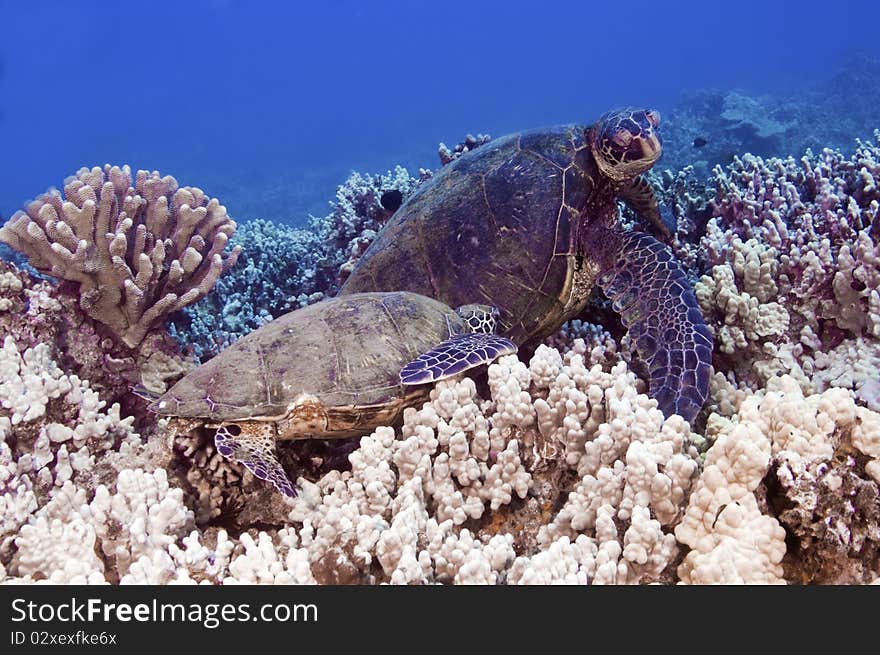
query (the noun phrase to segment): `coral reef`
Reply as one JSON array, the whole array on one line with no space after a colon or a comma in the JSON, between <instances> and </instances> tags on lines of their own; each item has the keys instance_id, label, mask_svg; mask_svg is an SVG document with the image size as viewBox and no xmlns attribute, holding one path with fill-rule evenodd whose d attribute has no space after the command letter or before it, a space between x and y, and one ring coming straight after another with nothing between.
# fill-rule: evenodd
<instances>
[{"instance_id":1,"label":"coral reef","mask_svg":"<svg viewBox=\"0 0 880 655\"><path fill-rule=\"evenodd\" d=\"M107 475L111 459L105 455L111 450L124 457L142 442L132 428L133 418L121 418L119 405L115 404L105 411L106 404L87 382L60 369L49 355L49 348L45 343L28 348L20 347L13 336L7 334L0 352L0 401L5 413L0 418L0 473L6 493L2 498L2 526L0 530L0 552L6 566L14 553L17 561L24 558L25 575L39 568L38 558L44 558L54 564L43 569L48 579L57 568L65 582L69 575L89 575L94 571L80 568L72 560L68 562L65 540L56 538L67 534L79 547L87 548L78 537L82 530L52 514L50 500L64 488L67 494L81 495L100 478ZM45 552L23 553L21 547L13 548L14 543L34 535L38 529L45 533ZM28 513L49 506L48 513L28 518Z\"/></svg>"},{"instance_id":2,"label":"coral reef","mask_svg":"<svg viewBox=\"0 0 880 655\"><path fill-rule=\"evenodd\" d=\"M870 582L879 574L877 518L880 414L858 405L850 390L836 389L805 397L793 377L779 378L775 389L749 393L730 420L714 414L702 437L675 415L666 420L623 361L608 369L585 362L586 345L578 339L566 354L541 345L527 365L510 355L489 367L485 400L471 378L440 382L423 408L408 410L400 431L386 426L363 438L349 456L350 470L329 470L312 482L301 477L302 494L291 502L276 494L263 503L265 490L241 471L234 487L244 500L233 509L218 478L186 478L191 469L211 469L199 450L171 455L160 439L144 442L113 406L106 412L85 382L58 369L43 346L20 351L10 336L1 351L0 366L10 383L0 387L0 395L11 416L3 421L2 564L6 574L27 581L153 583L183 582L338 583L672 583Z\"/></svg>"},{"instance_id":3,"label":"coral reef","mask_svg":"<svg viewBox=\"0 0 880 655\"><path fill-rule=\"evenodd\" d=\"M332 295L350 273L360 256L367 248L393 212L383 207L380 201L383 193L390 190L399 191L404 199L413 193L417 186L429 173L423 170L419 178L411 177L405 168L399 166L383 175L364 175L354 172L344 184L338 187L332 212L322 219L313 220L312 227L323 245L324 265L336 273L335 284L329 291Z\"/></svg>"},{"instance_id":4,"label":"coral reef","mask_svg":"<svg viewBox=\"0 0 880 655\"><path fill-rule=\"evenodd\" d=\"M54 189L28 204L26 212L17 212L0 231L0 239L26 255L31 265L43 272L77 285L82 311L107 326L126 346L135 347L164 317L206 295L222 272L234 264L239 250L223 253L235 225L217 199L208 199L199 188L181 187L172 176L161 177L157 172L137 171L133 187L130 167L109 166L80 169L75 176L65 179L64 196Z\"/></svg>"},{"instance_id":5,"label":"coral reef","mask_svg":"<svg viewBox=\"0 0 880 655\"><path fill-rule=\"evenodd\" d=\"M736 159L728 169L715 168L716 197L711 203L711 216L699 249L707 270L696 285L696 295L708 323L714 331L719 353L716 359L716 370L724 370L729 382L759 389L773 377L785 373L796 377L807 394L834 386L852 389L871 409L880 409L877 363L880 352L880 196L876 184L880 179L880 148L873 142L860 142L850 158L828 148L817 156L809 152L799 159L763 159L747 155Z\"/></svg>"},{"instance_id":6,"label":"coral reef","mask_svg":"<svg viewBox=\"0 0 880 655\"><path fill-rule=\"evenodd\" d=\"M144 417L144 404L129 392L134 385L141 385L157 393L165 392L167 385L194 366L182 356L178 343L162 330L152 330L134 350L114 338L106 326L83 313L76 290L38 279L6 262L0 260L0 336L14 338L17 344L26 347L42 344L49 349L49 356L65 370L74 370L81 378L89 380L91 387L108 403L120 403L126 415L137 417L139 423Z\"/></svg>"},{"instance_id":7,"label":"coral reef","mask_svg":"<svg viewBox=\"0 0 880 655\"><path fill-rule=\"evenodd\" d=\"M86 314L75 292L0 261L0 581L69 583L484 584L860 584L880 581L880 191L880 145L860 141L850 156L829 148L794 159L738 155L727 168L715 167L708 189L691 169L654 176L661 200L679 223L674 248L685 265L716 343L710 400L692 425L661 413L647 394L639 357L601 299L533 352L504 357L477 375L439 382L424 405L407 410L400 426L383 426L360 439L279 444L279 455L287 471L299 476L300 496L288 500L215 451L208 429L172 436L127 390L135 382L159 391L188 365L166 333L154 328L134 350L114 339L114 330ZM418 183L400 170L387 176L353 176L341 187L332 214L302 230L260 221L246 222L230 241L243 247L238 265L219 279L207 297L175 318L174 328L204 358L271 317L330 294L390 214L380 197L390 189L407 196Z\"/></svg>"}]
</instances>

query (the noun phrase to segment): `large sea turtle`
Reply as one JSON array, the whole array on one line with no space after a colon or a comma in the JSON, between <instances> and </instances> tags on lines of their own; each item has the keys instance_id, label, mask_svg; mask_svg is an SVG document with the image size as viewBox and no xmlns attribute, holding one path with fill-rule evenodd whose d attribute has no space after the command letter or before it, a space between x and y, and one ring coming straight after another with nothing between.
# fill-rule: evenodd
<instances>
[{"instance_id":1,"label":"large sea turtle","mask_svg":"<svg viewBox=\"0 0 880 655\"><path fill-rule=\"evenodd\" d=\"M393 424L406 408L425 400L431 388L424 383L446 378L518 350L510 340L495 335L496 311L483 305L464 305L455 310L436 300L407 292L359 294L330 299L287 313L253 331L177 382L172 388L151 403L152 411L171 418L171 430L184 433L201 426L215 429L214 442L219 453L246 466L256 477L271 481L280 492L293 496L294 487L277 459L275 440L347 437L365 434L380 425Z\"/></svg>"},{"instance_id":2,"label":"large sea turtle","mask_svg":"<svg viewBox=\"0 0 880 655\"><path fill-rule=\"evenodd\" d=\"M581 312L594 285L598 284L614 304L650 371L650 392L666 415L676 413L691 421L707 397L712 341L687 278L668 248L647 233L624 230L619 221L618 199L625 202L657 228L664 226L650 185L640 176L660 157L659 114L652 110L628 108L609 112L591 126L569 125L508 135L472 150L441 169L400 207L361 258L339 293L403 290L424 294L454 306L466 302L482 302L500 309L500 332L520 345L535 343Z\"/></svg>"}]
</instances>

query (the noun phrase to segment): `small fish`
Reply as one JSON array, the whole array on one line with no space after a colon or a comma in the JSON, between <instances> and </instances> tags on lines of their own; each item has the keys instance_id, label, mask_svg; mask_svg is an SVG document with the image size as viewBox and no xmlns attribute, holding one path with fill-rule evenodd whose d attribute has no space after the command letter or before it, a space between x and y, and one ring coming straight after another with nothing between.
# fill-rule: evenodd
<instances>
[{"instance_id":1,"label":"small fish","mask_svg":"<svg viewBox=\"0 0 880 655\"><path fill-rule=\"evenodd\" d=\"M698 137L693 140L693 146L696 148L700 148L706 145L708 141L704 138L702 137Z\"/></svg>"},{"instance_id":2,"label":"small fish","mask_svg":"<svg viewBox=\"0 0 880 655\"><path fill-rule=\"evenodd\" d=\"M383 192L380 198L380 203L383 208L393 213L402 205L403 199L403 195L401 191L397 190L389 190L384 192Z\"/></svg>"}]
</instances>

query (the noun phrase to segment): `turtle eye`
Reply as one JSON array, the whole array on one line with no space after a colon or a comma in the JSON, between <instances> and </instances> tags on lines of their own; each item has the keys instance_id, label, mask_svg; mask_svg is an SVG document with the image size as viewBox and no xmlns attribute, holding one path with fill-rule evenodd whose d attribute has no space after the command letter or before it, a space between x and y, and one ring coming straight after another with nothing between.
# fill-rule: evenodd
<instances>
[{"instance_id":1,"label":"turtle eye","mask_svg":"<svg viewBox=\"0 0 880 655\"><path fill-rule=\"evenodd\" d=\"M613 134L612 139L617 145L624 147L628 147L633 139L633 135L627 130L618 130Z\"/></svg>"},{"instance_id":2,"label":"turtle eye","mask_svg":"<svg viewBox=\"0 0 880 655\"><path fill-rule=\"evenodd\" d=\"M646 113L646 118L654 128L658 128L660 124L660 113L655 110L647 110Z\"/></svg>"}]
</instances>

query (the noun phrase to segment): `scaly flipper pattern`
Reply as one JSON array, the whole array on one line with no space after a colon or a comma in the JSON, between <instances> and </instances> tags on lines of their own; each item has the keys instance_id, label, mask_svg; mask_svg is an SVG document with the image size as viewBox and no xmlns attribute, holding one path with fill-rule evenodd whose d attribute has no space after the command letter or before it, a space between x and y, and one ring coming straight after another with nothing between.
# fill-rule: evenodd
<instances>
[{"instance_id":1,"label":"scaly flipper pattern","mask_svg":"<svg viewBox=\"0 0 880 655\"><path fill-rule=\"evenodd\" d=\"M217 451L223 456L244 465L255 477L271 482L280 492L290 497L296 497L295 487L282 467L276 455L274 438L269 434L254 435L242 432L240 426L231 425L224 425L217 429L214 439ZM234 430L239 430L239 434L233 434Z\"/></svg>"},{"instance_id":2,"label":"scaly flipper pattern","mask_svg":"<svg viewBox=\"0 0 880 655\"><path fill-rule=\"evenodd\" d=\"M682 269L668 248L649 235L636 232L628 232L620 235L618 255L612 265L600 276L599 283L605 293L613 302L613 307L620 315L642 358L647 362L650 373L650 395L656 399L664 415L679 414L689 422L698 414L707 397L713 344L713 338L700 312L693 290Z\"/></svg>"},{"instance_id":3,"label":"scaly flipper pattern","mask_svg":"<svg viewBox=\"0 0 880 655\"><path fill-rule=\"evenodd\" d=\"M674 219L668 218L662 213L652 187L647 181L645 177L640 175L634 179L620 190L619 197L646 223L647 227L653 231L665 242L671 243L675 229Z\"/></svg>"},{"instance_id":4,"label":"scaly flipper pattern","mask_svg":"<svg viewBox=\"0 0 880 655\"><path fill-rule=\"evenodd\" d=\"M400 380L405 385L415 385L438 381L452 376L482 364L490 363L500 356L517 353L517 345L510 340L495 334L469 333L446 340L403 367L400 372Z\"/></svg>"}]
</instances>

